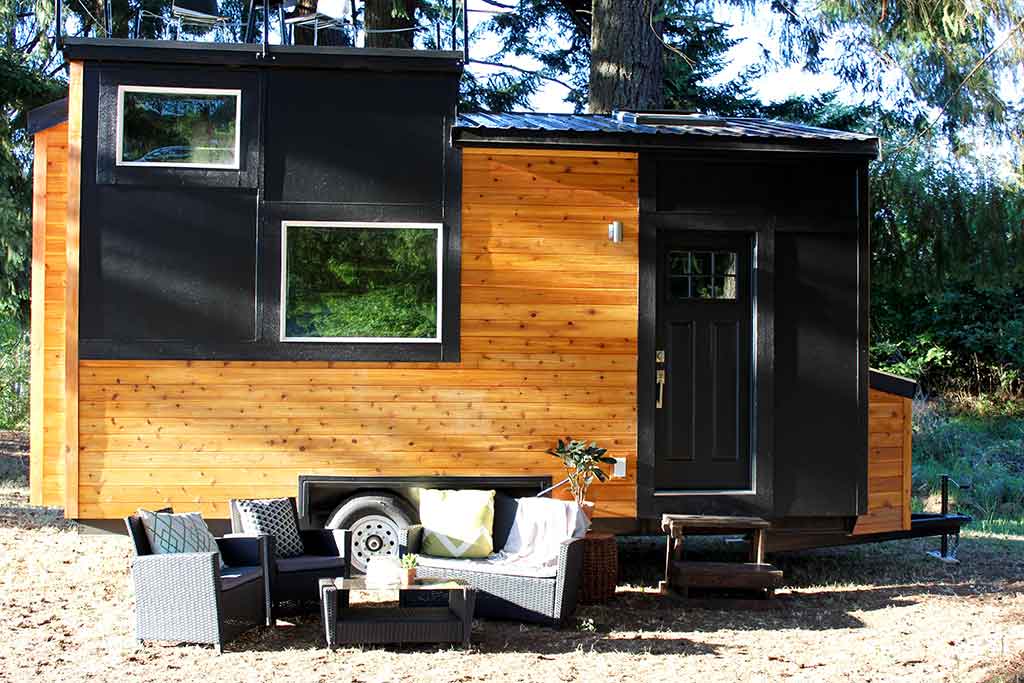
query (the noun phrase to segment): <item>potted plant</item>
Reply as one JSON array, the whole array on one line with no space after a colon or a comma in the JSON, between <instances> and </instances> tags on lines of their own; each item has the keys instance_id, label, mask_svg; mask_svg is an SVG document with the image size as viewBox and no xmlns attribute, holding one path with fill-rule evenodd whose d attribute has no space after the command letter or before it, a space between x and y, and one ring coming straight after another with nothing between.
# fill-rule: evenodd
<instances>
[{"instance_id":1,"label":"potted plant","mask_svg":"<svg viewBox=\"0 0 1024 683\"><path fill-rule=\"evenodd\" d=\"M403 570L401 576L401 586L406 587L414 585L416 580L417 567L418 563L418 556L415 554L409 554L401 556L401 565Z\"/></svg>"},{"instance_id":2,"label":"potted plant","mask_svg":"<svg viewBox=\"0 0 1024 683\"><path fill-rule=\"evenodd\" d=\"M555 448L548 449L548 453L561 459L568 471L567 481L575 501L589 518L593 507L586 499L588 489L595 479L601 482L607 481L608 476L601 468L601 464L614 464L616 459L606 456L607 449L601 448L594 442L577 441L568 437L564 441L559 439Z\"/></svg>"}]
</instances>

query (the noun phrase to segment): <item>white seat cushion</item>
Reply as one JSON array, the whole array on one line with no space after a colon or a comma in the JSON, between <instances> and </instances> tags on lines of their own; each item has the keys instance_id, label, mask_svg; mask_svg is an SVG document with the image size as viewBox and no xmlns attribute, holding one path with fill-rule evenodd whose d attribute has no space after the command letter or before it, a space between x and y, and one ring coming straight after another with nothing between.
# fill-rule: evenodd
<instances>
[{"instance_id":1,"label":"white seat cushion","mask_svg":"<svg viewBox=\"0 0 1024 683\"><path fill-rule=\"evenodd\" d=\"M497 557L474 559L458 559L419 555L418 565L436 569L442 569L477 572L511 576L521 576L535 578L554 578L557 574L557 566L536 567L514 562L503 561L499 559L491 559Z\"/></svg>"}]
</instances>

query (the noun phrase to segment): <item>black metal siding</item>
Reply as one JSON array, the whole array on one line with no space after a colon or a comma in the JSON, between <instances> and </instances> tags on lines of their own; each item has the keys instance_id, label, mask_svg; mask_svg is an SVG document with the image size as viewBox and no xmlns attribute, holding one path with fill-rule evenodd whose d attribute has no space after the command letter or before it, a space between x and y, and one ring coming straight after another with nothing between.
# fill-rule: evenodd
<instances>
[{"instance_id":1,"label":"black metal siding","mask_svg":"<svg viewBox=\"0 0 1024 683\"><path fill-rule=\"evenodd\" d=\"M83 138L80 356L84 359L410 360L417 361L458 360L459 224L460 182L448 179L459 162L449 140L457 96L457 73L304 69L229 69L163 64L86 62ZM350 344L279 342L280 224L282 220L442 222L445 247L442 344ZM115 167L112 156L118 83L242 88L242 169L235 171Z\"/></svg>"},{"instance_id":2,"label":"black metal siding","mask_svg":"<svg viewBox=\"0 0 1024 683\"><path fill-rule=\"evenodd\" d=\"M641 154L641 224L638 507L641 518L668 512L702 514L755 514L776 518L796 516L847 517L864 512L867 472L867 261L864 250L867 239L861 164L846 156L802 158L780 155L719 154ZM757 320L755 395L756 495L655 496L653 413L653 269L652 241L658 230L743 231L754 235L756 242L755 300Z\"/></svg>"}]
</instances>

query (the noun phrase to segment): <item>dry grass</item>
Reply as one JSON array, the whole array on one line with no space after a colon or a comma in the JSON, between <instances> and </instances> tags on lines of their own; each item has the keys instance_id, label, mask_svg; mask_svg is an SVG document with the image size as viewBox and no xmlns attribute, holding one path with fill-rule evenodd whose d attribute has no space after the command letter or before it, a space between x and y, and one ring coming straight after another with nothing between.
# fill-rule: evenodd
<instances>
[{"instance_id":1,"label":"dry grass","mask_svg":"<svg viewBox=\"0 0 1024 683\"><path fill-rule=\"evenodd\" d=\"M779 557L790 585L780 595L781 608L770 612L739 612L681 609L653 594L661 546L634 542L624 556L626 576L613 603L580 609L575 626L560 631L479 620L474 627L474 647L468 652L437 647L344 649L333 652L324 650L316 617L252 633L229 645L221 657L206 647L169 645L137 646L133 638L133 608L127 538L80 535L56 513L27 507L23 482L0 488L0 681L191 681L215 678L224 681L571 681L696 680L717 681L1010 681L1015 674L1010 656L1024 650L1024 537L966 538L961 547L962 567L950 567L923 557L928 541L910 541L832 551L809 552Z\"/></svg>"}]
</instances>

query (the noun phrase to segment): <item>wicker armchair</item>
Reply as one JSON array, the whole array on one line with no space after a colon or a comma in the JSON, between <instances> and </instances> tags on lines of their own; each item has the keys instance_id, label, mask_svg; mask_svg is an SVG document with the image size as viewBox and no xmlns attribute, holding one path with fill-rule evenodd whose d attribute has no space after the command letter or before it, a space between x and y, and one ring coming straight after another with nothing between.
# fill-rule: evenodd
<instances>
[{"instance_id":1,"label":"wicker armchair","mask_svg":"<svg viewBox=\"0 0 1024 683\"><path fill-rule=\"evenodd\" d=\"M555 577L537 577L474 571L467 566L466 570L425 566L421 563L417 568L417 576L427 578L461 579L477 590L475 617L532 622L560 626L575 612L582 571L583 553L582 539L570 539L563 542L560 549L557 573ZM494 524L495 551L504 547L514 520L515 502L500 495L496 497ZM412 525L399 532L400 554L420 554L423 526ZM448 595L422 592L399 593L402 606L425 602L442 604Z\"/></svg>"},{"instance_id":2,"label":"wicker armchair","mask_svg":"<svg viewBox=\"0 0 1024 683\"><path fill-rule=\"evenodd\" d=\"M351 555L349 532L342 529L320 529L300 530L305 552L302 556L290 558L277 558L274 549L274 538L269 537L269 575L270 617L272 621L278 614L286 612L314 613L319 611L319 580L325 578L350 577L349 559ZM231 520L232 537L247 537L247 532L243 527L235 500L230 500L229 505ZM295 511L295 501L292 497L291 502Z\"/></svg>"},{"instance_id":3,"label":"wicker armchair","mask_svg":"<svg viewBox=\"0 0 1024 683\"><path fill-rule=\"evenodd\" d=\"M269 605L267 587L269 572L268 537L217 538L218 549L227 567L222 570L216 553L153 554L139 517L129 516L125 520L135 551L132 567L136 601L136 636L139 642L153 640L211 644L220 652L223 645L250 628L268 625Z\"/></svg>"}]
</instances>

